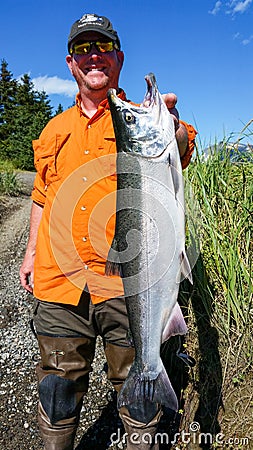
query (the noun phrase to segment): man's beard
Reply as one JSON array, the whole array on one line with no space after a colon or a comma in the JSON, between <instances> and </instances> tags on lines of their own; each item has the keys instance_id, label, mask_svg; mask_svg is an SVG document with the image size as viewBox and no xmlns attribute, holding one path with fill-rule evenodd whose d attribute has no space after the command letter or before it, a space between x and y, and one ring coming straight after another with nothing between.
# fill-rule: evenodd
<instances>
[{"instance_id":1,"label":"man's beard","mask_svg":"<svg viewBox=\"0 0 253 450\"><path fill-rule=\"evenodd\" d=\"M76 81L80 90L84 87L90 91L95 91L104 90L105 88L109 89L110 85L109 87L110 82L109 77L105 76L100 80L95 79L94 83L92 79L93 78L89 79L89 77L83 76L78 73L79 74L74 74L75 76Z\"/></svg>"}]
</instances>

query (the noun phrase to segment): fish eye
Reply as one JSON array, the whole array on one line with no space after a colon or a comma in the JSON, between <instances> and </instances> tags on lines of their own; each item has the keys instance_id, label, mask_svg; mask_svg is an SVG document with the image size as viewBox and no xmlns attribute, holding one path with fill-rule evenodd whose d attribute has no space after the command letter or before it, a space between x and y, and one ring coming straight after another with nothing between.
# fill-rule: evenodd
<instances>
[{"instance_id":1,"label":"fish eye","mask_svg":"<svg viewBox=\"0 0 253 450\"><path fill-rule=\"evenodd\" d=\"M128 124L135 123L135 119L134 115L130 112L129 111L125 111L124 116L125 120Z\"/></svg>"}]
</instances>

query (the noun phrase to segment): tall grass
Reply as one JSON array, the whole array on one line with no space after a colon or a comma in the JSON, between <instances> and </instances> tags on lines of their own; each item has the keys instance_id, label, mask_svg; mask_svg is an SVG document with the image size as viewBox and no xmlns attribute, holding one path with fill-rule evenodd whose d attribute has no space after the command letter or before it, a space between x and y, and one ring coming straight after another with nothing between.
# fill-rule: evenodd
<instances>
[{"instance_id":1,"label":"tall grass","mask_svg":"<svg viewBox=\"0 0 253 450\"><path fill-rule=\"evenodd\" d=\"M20 190L20 184L17 178L17 175L11 163L6 161L1 161L0 159L0 195L18 195L18 194Z\"/></svg>"},{"instance_id":2,"label":"tall grass","mask_svg":"<svg viewBox=\"0 0 253 450\"><path fill-rule=\"evenodd\" d=\"M229 152L225 143L221 152L216 151L205 161L198 150L195 160L186 171L186 192L188 208L188 225L190 245L190 250L194 247L198 257L193 271L195 286L209 316L215 318L215 322L222 333L229 337L235 333L239 338L251 324L253 319L252 255L253 251L253 166L252 162L230 163Z\"/></svg>"}]
</instances>

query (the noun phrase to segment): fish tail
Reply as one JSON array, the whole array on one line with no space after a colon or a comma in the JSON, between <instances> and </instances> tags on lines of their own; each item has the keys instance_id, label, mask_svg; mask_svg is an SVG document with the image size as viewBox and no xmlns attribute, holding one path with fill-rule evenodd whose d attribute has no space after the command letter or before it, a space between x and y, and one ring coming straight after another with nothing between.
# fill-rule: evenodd
<instances>
[{"instance_id":1,"label":"fish tail","mask_svg":"<svg viewBox=\"0 0 253 450\"><path fill-rule=\"evenodd\" d=\"M118 397L118 408L119 408L133 404L141 405L141 403L148 402L166 406L176 412L178 408L178 401L174 390L172 386L164 366L162 366L162 370L155 379L149 378L147 373L136 373L136 371L131 370L123 385Z\"/></svg>"}]
</instances>

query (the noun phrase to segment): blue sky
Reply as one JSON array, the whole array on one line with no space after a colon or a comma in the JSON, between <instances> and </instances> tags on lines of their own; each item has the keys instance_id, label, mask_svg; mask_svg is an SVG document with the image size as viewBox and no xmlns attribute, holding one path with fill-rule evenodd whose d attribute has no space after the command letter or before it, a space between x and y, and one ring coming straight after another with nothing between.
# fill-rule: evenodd
<instances>
[{"instance_id":1,"label":"blue sky","mask_svg":"<svg viewBox=\"0 0 253 450\"><path fill-rule=\"evenodd\" d=\"M61 102L65 109L72 104L75 97L76 85L65 63L67 37L72 23L86 13L94 12L110 18L121 39L123 49L125 53L125 61L121 76L120 83L131 100L138 102L142 101L146 88L144 77L148 72L155 72L160 92L175 92L178 97L178 107L181 118L193 124L198 130L202 145L227 137L232 133L239 133L242 129L253 117L253 0L190 0L152 0L114 0L110 1L100 0L86 1L82 0L5 0L0 3L1 26L0 31L0 57L7 61L9 69L16 78L25 73L29 73L37 89L46 91L54 108Z\"/></svg>"}]
</instances>

